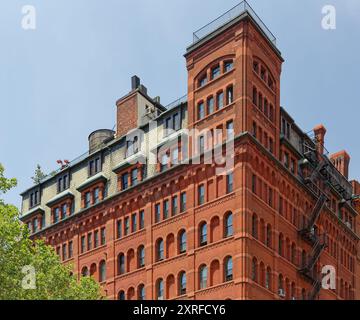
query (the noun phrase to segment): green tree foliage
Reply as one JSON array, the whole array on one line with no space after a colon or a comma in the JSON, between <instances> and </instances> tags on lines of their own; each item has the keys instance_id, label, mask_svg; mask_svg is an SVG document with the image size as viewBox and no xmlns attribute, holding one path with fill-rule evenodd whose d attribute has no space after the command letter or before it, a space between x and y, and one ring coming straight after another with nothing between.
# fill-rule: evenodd
<instances>
[{"instance_id":1,"label":"green tree foliage","mask_svg":"<svg viewBox=\"0 0 360 320\"><path fill-rule=\"evenodd\" d=\"M52 247L47 245L41 240L35 242L30 239L27 226L20 222L18 209L14 206L7 204L0 197L0 299L15 300L94 300L102 298L100 287L98 283L91 277L82 277L79 282L75 276L71 275L71 265L66 266L62 265L58 256L55 252ZM8 179L4 177L4 168L0 165L0 196L16 185L16 179Z\"/></svg>"},{"instance_id":2,"label":"green tree foliage","mask_svg":"<svg viewBox=\"0 0 360 320\"><path fill-rule=\"evenodd\" d=\"M46 178L47 176L42 170L40 165L38 164L36 169L35 170L34 176L32 177L31 178L35 184L39 184L42 180Z\"/></svg>"}]
</instances>

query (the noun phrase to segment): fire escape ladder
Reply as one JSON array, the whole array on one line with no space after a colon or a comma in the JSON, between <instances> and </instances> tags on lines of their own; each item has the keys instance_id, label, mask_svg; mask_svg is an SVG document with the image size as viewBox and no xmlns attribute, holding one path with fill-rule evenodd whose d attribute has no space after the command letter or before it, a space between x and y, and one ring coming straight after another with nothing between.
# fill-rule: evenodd
<instances>
[{"instance_id":1,"label":"fire escape ladder","mask_svg":"<svg viewBox=\"0 0 360 320\"><path fill-rule=\"evenodd\" d=\"M312 290L309 295L309 300L316 300L316 299L318 296L321 290L322 285L320 280L315 280L313 286Z\"/></svg>"},{"instance_id":2,"label":"fire escape ladder","mask_svg":"<svg viewBox=\"0 0 360 320\"><path fill-rule=\"evenodd\" d=\"M319 259L322 253L325 249L327 245L327 241L324 239L326 239L324 234L322 241L321 239L318 240L314 246L314 248L310 256L309 262L306 268L308 270L312 270Z\"/></svg>"},{"instance_id":3,"label":"fire escape ladder","mask_svg":"<svg viewBox=\"0 0 360 320\"><path fill-rule=\"evenodd\" d=\"M311 219L307 228L308 228L309 232L313 228L316 222L319 217L322 210L327 200L327 196L323 193L322 193L317 202L312 212Z\"/></svg>"}]
</instances>

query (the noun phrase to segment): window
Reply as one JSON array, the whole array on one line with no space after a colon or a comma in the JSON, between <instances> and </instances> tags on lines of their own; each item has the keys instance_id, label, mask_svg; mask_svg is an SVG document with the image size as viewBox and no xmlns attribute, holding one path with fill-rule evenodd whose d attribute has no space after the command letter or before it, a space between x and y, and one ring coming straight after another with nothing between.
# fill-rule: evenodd
<instances>
[{"instance_id":1,"label":"window","mask_svg":"<svg viewBox=\"0 0 360 320\"><path fill-rule=\"evenodd\" d=\"M62 246L62 254L63 260L67 260L67 252L68 254L67 250L67 246L68 245L64 244Z\"/></svg>"},{"instance_id":2,"label":"window","mask_svg":"<svg viewBox=\"0 0 360 320\"><path fill-rule=\"evenodd\" d=\"M89 176L92 176L96 174L101 171L101 169L100 156L89 162Z\"/></svg>"},{"instance_id":3,"label":"window","mask_svg":"<svg viewBox=\"0 0 360 320\"><path fill-rule=\"evenodd\" d=\"M123 255L122 253L118 255L118 275L121 275L125 273L125 258L124 253Z\"/></svg>"},{"instance_id":4,"label":"window","mask_svg":"<svg viewBox=\"0 0 360 320\"><path fill-rule=\"evenodd\" d=\"M118 220L117 223L117 239L123 238L122 237L122 220Z\"/></svg>"},{"instance_id":5,"label":"window","mask_svg":"<svg viewBox=\"0 0 360 320\"><path fill-rule=\"evenodd\" d=\"M67 213L67 204L63 204L61 207L61 219L64 219L66 217Z\"/></svg>"},{"instance_id":6,"label":"window","mask_svg":"<svg viewBox=\"0 0 360 320\"><path fill-rule=\"evenodd\" d=\"M253 214L252 219L252 235L256 240L258 237L258 219L256 214Z\"/></svg>"},{"instance_id":7,"label":"window","mask_svg":"<svg viewBox=\"0 0 360 320\"><path fill-rule=\"evenodd\" d=\"M179 113L175 113L173 116L173 122L174 130L177 131L181 129L180 113L179 115Z\"/></svg>"},{"instance_id":8,"label":"window","mask_svg":"<svg viewBox=\"0 0 360 320\"><path fill-rule=\"evenodd\" d=\"M39 192L37 191L30 193L30 206L31 208L34 207L40 203L40 201Z\"/></svg>"},{"instance_id":9,"label":"window","mask_svg":"<svg viewBox=\"0 0 360 320\"><path fill-rule=\"evenodd\" d=\"M118 295L118 300L123 301L125 300L125 292L122 290L121 290Z\"/></svg>"},{"instance_id":10,"label":"window","mask_svg":"<svg viewBox=\"0 0 360 320\"><path fill-rule=\"evenodd\" d=\"M223 92L219 92L217 95L217 109L219 110L223 108L224 106L224 96Z\"/></svg>"},{"instance_id":11,"label":"window","mask_svg":"<svg viewBox=\"0 0 360 320\"><path fill-rule=\"evenodd\" d=\"M234 98L233 95L233 87L231 86L227 88L226 93L226 99L227 105L228 105L232 103L234 99L232 98Z\"/></svg>"},{"instance_id":12,"label":"window","mask_svg":"<svg viewBox=\"0 0 360 320\"><path fill-rule=\"evenodd\" d=\"M290 165L290 169L293 174L295 174L295 169L296 165L295 164L295 160L293 159L291 159Z\"/></svg>"},{"instance_id":13,"label":"window","mask_svg":"<svg viewBox=\"0 0 360 320\"><path fill-rule=\"evenodd\" d=\"M179 237L179 253L181 254L185 253L187 249L186 246L186 233L183 229L181 232L180 230Z\"/></svg>"},{"instance_id":14,"label":"window","mask_svg":"<svg viewBox=\"0 0 360 320\"><path fill-rule=\"evenodd\" d=\"M106 241L106 230L105 228L101 228L101 245L105 245Z\"/></svg>"},{"instance_id":15,"label":"window","mask_svg":"<svg viewBox=\"0 0 360 320\"><path fill-rule=\"evenodd\" d=\"M138 169L133 169L131 172L131 186L133 186L137 185L138 181Z\"/></svg>"},{"instance_id":16,"label":"window","mask_svg":"<svg viewBox=\"0 0 360 320\"><path fill-rule=\"evenodd\" d=\"M233 174L232 172L230 173L226 176L226 191L228 195L230 193L233 192Z\"/></svg>"},{"instance_id":17,"label":"window","mask_svg":"<svg viewBox=\"0 0 360 320\"><path fill-rule=\"evenodd\" d=\"M38 230L38 220L36 217L33 221L33 231L35 234Z\"/></svg>"},{"instance_id":18,"label":"window","mask_svg":"<svg viewBox=\"0 0 360 320\"><path fill-rule=\"evenodd\" d=\"M73 243L74 242L70 241L68 247L68 256L70 260L73 256Z\"/></svg>"},{"instance_id":19,"label":"window","mask_svg":"<svg viewBox=\"0 0 360 320\"><path fill-rule=\"evenodd\" d=\"M128 173L124 173L121 177L122 186L122 190L126 190L128 187Z\"/></svg>"},{"instance_id":20,"label":"window","mask_svg":"<svg viewBox=\"0 0 360 320\"><path fill-rule=\"evenodd\" d=\"M81 253L84 253L86 251L86 247L85 243L86 239L85 241L85 236L82 236L81 239Z\"/></svg>"},{"instance_id":21,"label":"window","mask_svg":"<svg viewBox=\"0 0 360 320\"><path fill-rule=\"evenodd\" d=\"M94 204L97 204L99 201L99 196L100 190L98 187L94 189L93 194L94 200Z\"/></svg>"},{"instance_id":22,"label":"window","mask_svg":"<svg viewBox=\"0 0 360 320\"><path fill-rule=\"evenodd\" d=\"M204 118L205 116L205 114L204 103L202 102L198 104L198 120L200 120Z\"/></svg>"},{"instance_id":23,"label":"window","mask_svg":"<svg viewBox=\"0 0 360 320\"><path fill-rule=\"evenodd\" d=\"M213 97L209 97L207 100L207 114L209 115L213 113L214 111L214 99Z\"/></svg>"},{"instance_id":24,"label":"window","mask_svg":"<svg viewBox=\"0 0 360 320\"><path fill-rule=\"evenodd\" d=\"M228 72L232 70L233 68L233 61L225 61L224 64L224 72Z\"/></svg>"},{"instance_id":25,"label":"window","mask_svg":"<svg viewBox=\"0 0 360 320\"><path fill-rule=\"evenodd\" d=\"M228 140L231 136L232 138L234 134L234 125L233 120L228 121L226 124L227 136Z\"/></svg>"},{"instance_id":26,"label":"window","mask_svg":"<svg viewBox=\"0 0 360 320\"><path fill-rule=\"evenodd\" d=\"M87 267L83 267L82 272L81 270L81 275L84 277L88 276L89 272L88 273L88 268Z\"/></svg>"},{"instance_id":27,"label":"window","mask_svg":"<svg viewBox=\"0 0 360 320\"><path fill-rule=\"evenodd\" d=\"M258 98L258 107L260 110L261 111L262 111L263 105L263 97L261 93L259 93Z\"/></svg>"},{"instance_id":28,"label":"window","mask_svg":"<svg viewBox=\"0 0 360 320\"><path fill-rule=\"evenodd\" d=\"M205 222L200 225L200 246L204 246L207 245L207 224Z\"/></svg>"},{"instance_id":29,"label":"window","mask_svg":"<svg viewBox=\"0 0 360 320\"><path fill-rule=\"evenodd\" d=\"M255 195L257 191L257 179L256 175L252 175L252 191Z\"/></svg>"},{"instance_id":30,"label":"window","mask_svg":"<svg viewBox=\"0 0 360 320\"><path fill-rule=\"evenodd\" d=\"M266 72L265 68L261 67L260 75L261 79L265 81L266 79Z\"/></svg>"},{"instance_id":31,"label":"window","mask_svg":"<svg viewBox=\"0 0 360 320\"><path fill-rule=\"evenodd\" d=\"M178 212L178 196L174 196L172 199L172 216L175 216Z\"/></svg>"},{"instance_id":32,"label":"window","mask_svg":"<svg viewBox=\"0 0 360 320\"><path fill-rule=\"evenodd\" d=\"M283 256L284 254L284 241L283 236L281 233L279 236L278 251L279 255Z\"/></svg>"},{"instance_id":33,"label":"window","mask_svg":"<svg viewBox=\"0 0 360 320\"><path fill-rule=\"evenodd\" d=\"M254 61L253 64L253 68L254 72L259 73L259 63L256 61Z\"/></svg>"},{"instance_id":34,"label":"window","mask_svg":"<svg viewBox=\"0 0 360 320\"><path fill-rule=\"evenodd\" d=\"M142 283L140 286L139 284L138 291L138 300L143 301L141 300L145 300L145 287Z\"/></svg>"},{"instance_id":35,"label":"window","mask_svg":"<svg viewBox=\"0 0 360 320\"><path fill-rule=\"evenodd\" d=\"M86 208L90 207L91 203L91 194L90 192L86 192L85 195L85 208Z\"/></svg>"},{"instance_id":36,"label":"window","mask_svg":"<svg viewBox=\"0 0 360 320\"><path fill-rule=\"evenodd\" d=\"M144 229L145 220L143 219L145 219L144 216L144 211L142 211L144 210L140 211L139 218L139 228L140 230Z\"/></svg>"},{"instance_id":37,"label":"window","mask_svg":"<svg viewBox=\"0 0 360 320\"><path fill-rule=\"evenodd\" d=\"M179 275L179 282L178 286L179 290L179 295L185 295L186 293L186 274L183 270Z\"/></svg>"},{"instance_id":38,"label":"window","mask_svg":"<svg viewBox=\"0 0 360 320\"><path fill-rule=\"evenodd\" d=\"M198 82L199 87L204 87L202 86L206 85L207 81L207 76L205 73L199 80L199 84Z\"/></svg>"},{"instance_id":39,"label":"window","mask_svg":"<svg viewBox=\"0 0 360 320\"><path fill-rule=\"evenodd\" d=\"M132 232L136 232L137 228L137 217L136 213L132 215Z\"/></svg>"},{"instance_id":40,"label":"window","mask_svg":"<svg viewBox=\"0 0 360 320\"><path fill-rule=\"evenodd\" d=\"M212 80L216 78L221 75L220 66L218 65L214 67L211 70L211 78Z\"/></svg>"},{"instance_id":41,"label":"window","mask_svg":"<svg viewBox=\"0 0 360 320\"><path fill-rule=\"evenodd\" d=\"M255 282L259 281L258 280L258 267L256 258L253 258L252 262L251 275L251 279Z\"/></svg>"},{"instance_id":42,"label":"window","mask_svg":"<svg viewBox=\"0 0 360 320\"><path fill-rule=\"evenodd\" d=\"M106 281L106 265L105 261L101 261L99 267L99 282L102 282Z\"/></svg>"},{"instance_id":43,"label":"window","mask_svg":"<svg viewBox=\"0 0 360 320\"><path fill-rule=\"evenodd\" d=\"M229 237L233 235L233 216L231 212L230 212L226 215L225 220L225 237Z\"/></svg>"},{"instance_id":44,"label":"window","mask_svg":"<svg viewBox=\"0 0 360 320\"><path fill-rule=\"evenodd\" d=\"M164 283L162 279L160 279L157 281L156 290L157 296L157 300L163 300L164 298Z\"/></svg>"},{"instance_id":45,"label":"window","mask_svg":"<svg viewBox=\"0 0 360 320\"><path fill-rule=\"evenodd\" d=\"M69 177L67 174L59 178L58 179L57 188L57 192L59 193L69 188Z\"/></svg>"},{"instance_id":46,"label":"window","mask_svg":"<svg viewBox=\"0 0 360 320\"><path fill-rule=\"evenodd\" d=\"M92 248L92 233L88 233L87 238L87 250L91 250Z\"/></svg>"},{"instance_id":47,"label":"window","mask_svg":"<svg viewBox=\"0 0 360 320\"><path fill-rule=\"evenodd\" d=\"M284 164L288 169L289 167L289 155L286 151L284 154Z\"/></svg>"},{"instance_id":48,"label":"window","mask_svg":"<svg viewBox=\"0 0 360 320\"><path fill-rule=\"evenodd\" d=\"M205 188L203 184L199 186L198 187L198 205L201 205L205 203Z\"/></svg>"},{"instance_id":49,"label":"window","mask_svg":"<svg viewBox=\"0 0 360 320\"><path fill-rule=\"evenodd\" d=\"M42 216L41 227L41 229L44 229L46 225L46 217L44 213Z\"/></svg>"},{"instance_id":50,"label":"window","mask_svg":"<svg viewBox=\"0 0 360 320\"><path fill-rule=\"evenodd\" d=\"M233 279L233 264L232 259L231 257L227 257L225 260L224 266L225 268L224 272L225 276L225 281L232 281Z\"/></svg>"},{"instance_id":51,"label":"window","mask_svg":"<svg viewBox=\"0 0 360 320\"><path fill-rule=\"evenodd\" d=\"M160 211L160 204L156 204L155 207L155 221L156 223L160 222L161 217L160 216L161 212ZM165 202L164 203L165 205Z\"/></svg>"},{"instance_id":52,"label":"window","mask_svg":"<svg viewBox=\"0 0 360 320\"><path fill-rule=\"evenodd\" d=\"M267 268L265 278L265 287L269 290L271 290L271 269L269 268Z\"/></svg>"},{"instance_id":53,"label":"window","mask_svg":"<svg viewBox=\"0 0 360 320\"><path fill-rule=\"evenodd\" d=\"M267 247L271 248L272 246L272 230L270 225L267 225L266 232L266 243L265 243Z\"/></svg>"},{"instance_id":54,"label":"window","mask_svg":"<svg viewBox=\"0 0 360 320\"><path fill-rule=\"evenodd\" d=\"M166 219L168 218L169 214L169 200L164 200L163 205L163 218Z\"/></svg>"},{"instance_id":55,"label":"window","mask_svg":"<svg viewBox=\"0 0 360 320\"><path fill-rule=\"evenodd\" d=\"M60 210L58 207L54 209L54 223L57 223L59 221L60 215Z\"/></svg>"},{"instance_id":56,"label":"window","mask_svg":"<svg viewBox=\"0 0 360 320\"><path fill-rule=\"evenodd\" d=\"M129 233L130 231L130 222L129 217L127 217L125 218L124 233L126 237Z\"/></svg>"},{"instance_id":57,"label":"window","mask_svg":"<svg viewBox=\"0 0 360 320\"><path fill-rule=\"evenodd\" d=\"M199 153L200 155L204 153L205 151L204 136L200 136L199 139Z\"/></svg>"},{"instance_id":58,"label":"window","mask_svg":"<svg viewBox=\"0 0 360 320\"><path fill-rule=\"evenodd\" d=\"M178 148L174 148L176 149L173 149L171 154L172 158L171 161L172 165L176 165L179 164L178 155L179 157L179 152Z\"/></svg>"},{"instance_id":59,"label":"window","mask_svg":"<svg viewBox=\"0 0 360 320\"><path fill-rule=\"evenodd\" d=\"M269 149L270 153L273 153L274 151L274 143L272 138L269 138Z\"/></svg>"},{"instance_id":60,"label":"window","mask_svg":"<svg viewBox=\"0 0 360 320\"><path fill-rule=\"evenodd\" d=\"M180 210L182 213L186 211L186 192L182 192L184 193L181 193L180 198Z\"/></svg>"},{"instance_id":61,"label":"window","mask_svg":"<svg viewBox=\"0 0 360 320\"><path fill-rule=\"evenodd\" d=\"M99 245L99 232L100 231L96 230L94 232L94 248L97 248Z\"/></svg>"},{"instance_id":62,"label":"window","mask_svg":"<svg viewBox=\"0 0 360 320\"><path fill-rule=\"evenodd\" d=\"M141 268L145 266L145 250L144 246L140 246L138 250L138 267Z\"/></svg>"},{"instance_id":63,"label":"window","mask_svg":"<svg viewBox=\"0 0 360 320\"><path fill-rule=\"evenodd\" d=\"M258 105L257 101L258 103L257 98L257 91L256 87L253 87L253 104L257 106Z\"/></svg>"},{"instance_id":64,"label":"window","mask_svg":"<svg viewBox=\"0 0 360 320\"><path fill-rule=\"evenodd\" d=\"M205 289L207 286L207 267L204 265L200 267L199 272L199 285L200 289Z\"/></svg>"},{"instance_id":65,"label":"window","mask_svg":"<svg viewBox=\"0 0 360 320\"><path fill-rule=\"evenodd\" d=\"M157 241L156 248L156 253L157 261L161 261L164 260L164 243L162 239L160 239Z\"/></svg>"},{"instance_id":66,"label":"window","mask_svg":"<svg viewBox=\"0 0 360 320\"><path fill-rule=\"evenodd\" d=\"M161 160L160 167L160 171L163 172L167 169L169 161L169 155L166 153L162 155Z\"/></svg>"}]
</instances>

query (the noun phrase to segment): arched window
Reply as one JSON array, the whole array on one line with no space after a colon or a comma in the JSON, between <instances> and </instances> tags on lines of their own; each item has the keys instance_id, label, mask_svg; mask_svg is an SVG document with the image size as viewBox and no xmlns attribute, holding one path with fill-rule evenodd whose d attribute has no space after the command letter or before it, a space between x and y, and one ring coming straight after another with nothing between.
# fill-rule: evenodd
<instances>
[{"instance_id":1,"label":"arched window","mask_svg":"<svg viewBox=\"0 0 360 320\"><path fill-rule=\"evenodd\" d=\"M279 236L278 251L278 253L282 256L284 256L284 238L282 233L280 233Z\"/></svg>"},{"instance_id":2,"label":"arched window","mask_svg":"<svg viewBox=\"0 0 360 320\"><path fill-rule=\"evenodd\" d=\"M125 257L123 253L120 253L118 256L118 275L121 275L125 273Z\"/></svg>"},{"instance_id":3,"label":"arched window","mask_svg":"<svg viewBox=\"0 0 360 320\"><path fill-rule=\"evenodd\" d=\"M268 224L266 228L266 246L270 248L272 247L272 232L271 225Z\"/></svg>"},{"instance_id":4,"label":"arched window","mask_svg":"<svg viewBox=\"0 0 360 320\"><path fill-rule=\"evenodd\" d=\"M284 297L286 296L284 288L284 279L282 275L283 274L280 274L278 280L278 293L280 297Z\"/></svg>"},{"instance_id":5,"label":"arched window","mask_svg":"<svg viewBox=\"0 0 360 320\"><path fill-rule=\"evenodd\" d=\"M83 268L81 272L82 276L85 277L89 275L89 272L87 267L86 266L84 267Z\"/></svg>"},{"instance_id":6,"label":"arched window","mask_svg":"<svg viewBox=\"0 0 360 320\"><path fill-rule=\"evenodd\" d=\"M204 246L207 245L207 225L204 221L200 226L200 233L199 231L200 235L200 246Z\"/></svg>"},{"instance_id":7,"label":"arched window","mask_svg":"<svg viewBox=\"0 0 360 320\"><path fill-rule=\"evenodd\" d=\"M145 300L145 288L144 284L140 284L138 287L138 300Z\"/></svg>"},{"instance_id":8,"label":"arched window","mask_svg":"<svg viewBox=\"0 0 360 320\"><path fill-rule=\"evenodd\" d=\"M157 261L161 261L164 260L164 244L163 239L158 239L156 243L156 255Z\"/></svg>"},{"instance_id":9,"label":"arched window","mask_svg":"<svg viewBox=\"0 0 360 320\"><path fill-rule=\"evenodd\" d=\"M106 264L104 260L102 260L99 265L99 282L103 282L106 281Z\"/></svg>"},{"instance_id":10,"label":"arched window","mask_svg":"<svg viewBox=\"0 0 360 320\"><path fill-rule=\"evenodd\" d=\"M231 212L230 212L226 214L225 219L225 238L233 235L233 216Z\"/></svg>"},{"instance_id":11,"label":"arched window","mask_svg":"<svg viewBox=\"0 0 360 320\"><path fill-rule=\"evenodd\" d=\"M296 264L296 247L295 243L293 243L291 249L291 262L294 264Z\"/></svg>"},{"instance_id":12,"label":"arched window","mask_svg":"<svg viewBox=\"0 0 360 320\"><path fill-rule=\"evenodd\" d=\"M265 280L265 287L269 290L271 290L271 270L269 266L266 271Z\"/></svg>"},{"instance_id":13,"label":"arched window","mask_svg":"<svg viewBox=\"0 0 360 320\"><path fill-rule=\"evenodd\" d=\"M181 295L185 295L186 293L186 273L183 271L179 273L178 282L179 293L180 297Z\"/></svg>"},{"instance_id":14,"label":"arched window","mask_svg":"<svg viewBox=\"0 0 360 320\"><path fill-rule=\"evenodd\" d=\"M138 268L143 268L145 265L145 249L143 245L141 245L138 249Z\"/></svg>"},{"instance_id":15,"label":"arched window","mask_svg":"<svg viewBox=\"0 0 360 320\"><path fill-rule=\"evenodd\" d=\"M255 259L254 257L252 261L251 276L252 280L256 282L258 281L258 265L256 257Z\"/></svg>"},{"instance_id":16,"label":"arched window","mask_svg":"<svg viewBox=\"0 0 360 320\"><path fill-rule=\"evenodd\" d=\"M156 294L157 300L163 300L164 298L164 284L163 279L159 279L156 284Z\"/></svg>"},{"instance_id":17,"label":"arched window","mask_svg":"<svg viewBox=\"0 0 360 320\"><path fill-rule=\"evenodd\" d=\"M233 266L232 257L227 257L225 260L224 265L225 271L224 269L224 274L225 282L234 280L233 279Z\"/></svg>"},{"instance_id":18,"label":"arched window","mask_svg":"<svg viewBox=\"0 0 360 320\"><path fill-rule=\"evenodd\" d=\"M207 269L206 265L202 265L199 269L199 288L201 289L205 289L207 286Z\"/></svg>"},{"instance_id":19,"label":"arched window","mask_svg":"<svg viewBox=\"0 0 360 320\"><path fill-rule=\"evenodd\" d=\"M125 293L122 289L118 294L118 300L125 300Z\"/></svg>"},{"instance_id":20,"label":"arched window","mask_svg":"<svg viewBox=\"0 0 360 320\"><path fill-rule=\"evenodd\" d=\"M254 213L252 217L252 236L257 239L258 237L258 219L256 214Z\"/></svg>"},{"instance_id":21,"label":"arched window","mask_svg":"<svg viewBox=\"0 0 360 320\"><path fill-rule=\"evenodd\" d=\"M302 300L306 300L306 290L304 289L302 289L302 294L301 292L302 298Z\"/></svg>"},{"instance_id":22,"label":"arched window","mask_svg":"<svg viewBox=\"0 0 360 320\"><path fill-rule=\"evenodd\" d=\"M178 239L179 247L178 249L180 254L185 253L187 249L186 246L186 234L185 230L181 230L179 233Z\"/></svg>"}]
</instances>

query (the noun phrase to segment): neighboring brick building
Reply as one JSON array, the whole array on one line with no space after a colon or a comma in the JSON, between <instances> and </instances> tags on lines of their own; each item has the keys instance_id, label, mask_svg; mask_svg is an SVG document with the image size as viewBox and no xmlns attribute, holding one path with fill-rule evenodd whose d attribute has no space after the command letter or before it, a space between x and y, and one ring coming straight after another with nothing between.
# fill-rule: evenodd
<instances>
[{"instance_id":1,"label":"neighboring brick building","mask_svg":"<svg viewBox=\"0 0 360 320\"><path fill-rule=\"evenodd\" d=\"M28 224L34 238L44 237L55 248L65 263L73 263L75 275L91 275L100 281L107 296L114 299L352 299L360 297L357 260L360 200L360 183L348 180L349 155L344 151L329 157L324 147L326 130L323 126L316 127L311 135L303 132L280 104L280 76L283 59L271 33L245 2L224 16L194 34L194 44L187 48L188 94L165 109L158 98L151 99L137 77L132 78L132 91L117 102L117 132L99 130L90 135L88 153L61 168L56 174L23 193L22 220ZM216 172L223 164L194 163L199 155L203 162L215 144L225 154L225 141L233 143L233 151L226 154L235 165L223 175ZM325 265L335 266L337 287L334 291L321 289L321 269ZM149 154L158 155L159 161L149 161ZM199 129L194 134L184 129ZM181 163L190 158L190 163Z\"/></svg>"}]
</instances>

